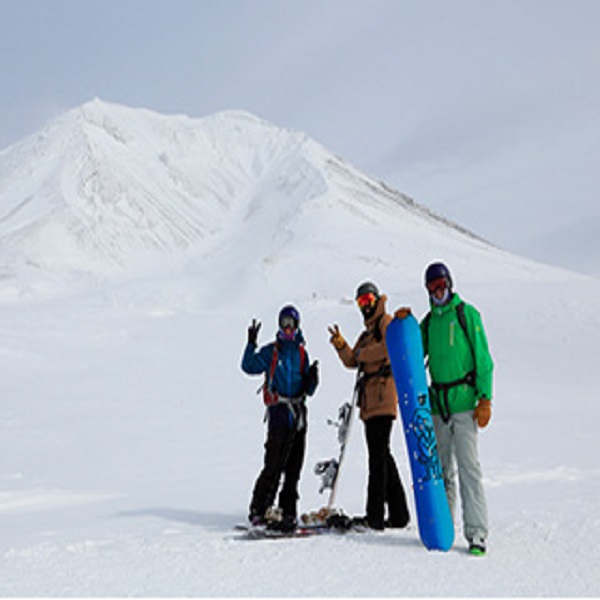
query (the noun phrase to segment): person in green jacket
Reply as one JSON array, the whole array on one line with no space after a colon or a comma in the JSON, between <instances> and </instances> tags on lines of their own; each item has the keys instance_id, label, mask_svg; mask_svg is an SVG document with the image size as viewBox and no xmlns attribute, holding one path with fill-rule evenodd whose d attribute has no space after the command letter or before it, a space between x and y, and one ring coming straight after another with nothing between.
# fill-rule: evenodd
<instances>
[{"instance_id":1,"label":"person in green jacket","mask_svg":"<svg viewBox=\"0 0 600 600\"><path fill-rule=\"evenodd\" d=\"M457 472L462 509L463 533L469 544L469 552L478 555L485 555L488 532L487 503L482 481L482 472L478 454L478 428L487 427L491 417L493 363L481 317L476 308L462 301L458 294L454 292L452 278L448 267L441 262L429 264L425 273L425 284L430 300L431 310L420 323L425 355L428 359L428 365L431 382L430 396L435 430L448 500L453 515L457 496L456 476Z\"/></svg>"}]
</instances>

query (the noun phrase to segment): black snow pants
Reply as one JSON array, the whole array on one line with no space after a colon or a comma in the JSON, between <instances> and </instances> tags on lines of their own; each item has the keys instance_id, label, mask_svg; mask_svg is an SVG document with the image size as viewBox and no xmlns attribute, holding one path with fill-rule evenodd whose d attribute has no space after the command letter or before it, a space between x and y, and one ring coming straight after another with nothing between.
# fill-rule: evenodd
<instances>
[{"instance_id":1,"label":"black snow pants","mask_svg":"<svg viewBox=\"0 0 600 600\"><path fill-rule=\"evenodd\" d=\"M396 464L390 449L390 442L393 420L391 416L380 416L365 420L365 432L368 450L368 460L369 468L366 511L369 524L372 528L383 529L385 520L385 505L387 505L389 526L403 528L409 523L410 517L404 490Z\"/></svg>"},{"instance_id":2,"label":"black snow pants","mask_svg":"<svg viewBox=\"0 0 600 600\"><path fill-rule=\"evenodd\" d=\"M250 516L263 516L266 510L274 504L282 474L284 478L283 485L279 494L278 505L285 517L297 518L298 485L304 460L307 430L305 425L300 429L279 424L274 425L270 424L265 444L264 465L255 483L250 506Z\"/></svg>"}]
</instances>

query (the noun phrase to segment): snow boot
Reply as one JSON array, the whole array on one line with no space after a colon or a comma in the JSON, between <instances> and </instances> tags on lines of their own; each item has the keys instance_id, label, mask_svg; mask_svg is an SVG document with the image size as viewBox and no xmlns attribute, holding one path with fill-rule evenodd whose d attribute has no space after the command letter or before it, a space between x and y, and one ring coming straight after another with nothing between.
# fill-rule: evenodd
<instances>
[{"instance_id":1,"label":"snow boot","mask_svg":"<svg viewBox=\"0 0 600 600\"><path fill-rule=\"evenodd\" d=\"M486 552L486 546L484 538L479 538L475 539L469 539L469 553L474 556L485 556Z\"/></svg>"},{"instance_id":2,"label":"snow boot","mask_svg":"<svg viewBox=\"0 0 600 600\"><path fill-rule=\"evenodd\" d=\"M288 515L283 515L280 520L276 520L270 521L267 525L267 530L277 531L286 533L290 533L294 531L297 526L297 522L295 518Z\"/></svg>"}]
</instances>

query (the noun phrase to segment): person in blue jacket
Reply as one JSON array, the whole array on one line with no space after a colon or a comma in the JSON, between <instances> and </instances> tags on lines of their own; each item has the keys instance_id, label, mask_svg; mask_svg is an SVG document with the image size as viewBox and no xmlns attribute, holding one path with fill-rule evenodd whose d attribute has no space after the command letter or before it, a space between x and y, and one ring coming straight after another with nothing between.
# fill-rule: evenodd
<instances>
[{"instance_id":1,"label":"person in blue jacket","mask_svg":"<svg viewBox=\"0 0 600 600\"><path fill-rule=\"evenodd\" d=\"M261 324L254 319L248 329L248 341L242 359L241 368L248 375L265 374L263 395L267 410L268 426L263 467L255 483L250 504L249 519L252 525L265 524L270 527L288 530L295 528L297 521L298 484L304 460L307 428L306 397L314 394L318 384L318 362L310 363L300 325L300 312L291 304L282 308L279 314L276 340L257 349L257 339ZM271 521L267 515L275 500L282 475L284 479L278 499L280 519Z\"/></svg>"}]
</instances>

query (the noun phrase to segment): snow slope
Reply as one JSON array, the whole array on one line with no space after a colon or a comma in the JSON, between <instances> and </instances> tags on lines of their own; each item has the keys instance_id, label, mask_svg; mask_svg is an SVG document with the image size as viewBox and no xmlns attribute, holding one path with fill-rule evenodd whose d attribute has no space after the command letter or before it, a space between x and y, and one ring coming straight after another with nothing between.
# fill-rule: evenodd
<instances>
[{"instance_id":1,"label":"snow slope","mask_svg":"<svg viewBox=\"0 0 600 600\"><path fill-rule=\"evenodd\" d=\"M212 146L222 153L193 184L204 192L178 197L169 186L167 199L156 192L165 176L152 160L163 141L115 160L114 149L106 152L115 186L123 185L125 207L137 206L146 217L160 199L169 215L152 226L109 208L112 195L97 191L94 211L84 214L80 171L60 155L73 147L57 134L50 167L31 148L42 148L29 140L1 155L0 173L13 173L2 185L0 332L0 399L0 596L599 596L600 578L593 567L600 557L598 404L595 393L600 331L600 282L504 253L442 221L353 169L301 134L285 132L243 113L215 115L199 124L95 102L81 111L100 110L118 137L157 139L166 128L174 144L164 151L180 166L194 145L175 135L174 119L200 139L211 126ZM264 429L257 381L238 370L250 319L262 320L261 343L273 337L278 307L291 300L300 308L310 356L320 360L322 383L310 407L310 430L299 508L309 511L324 504L311 466L336 452L335 434L324 422L351 393L354 374L343 369L328 342L327 325L337 321L348 339L356 338L362 326L352 299L356 285L366 278L374 279L389 297L389 309L408 303L420 317L427 309L421 278L428 260L443 257L453 269L458 291L481 309L496 363L494 417L480 438L491 517L490 553L483 561L467 556L458 523L456 547L448 554L428 553L420 544L415 530L254 543L237 540L231 526L245 518L251 488L261 465ZM355 424L338 496L339 505L351 514L364 512L366 456L360 423ZM396 427L393 446L406 487L411 484L401 431ZM8 160L30 175L16 178ZM63 196L43 181L61 181ZM90 242L81 223L100 234ZM189 189L196 166L184 175ZM38 167L50 178L33 176Z\"/></svg>"},{"instance_id":2,"label":"snow slope","mask_svg":"<svg viewBox=\"0 0 600 600\"><path fill-rule=\"evenodd\" d=\"M350 242L353 238L340 230L339 210L359 216L378 232L382 217L403 235L414 236L413 224L418 223L432 243L447 233L449 224L401 194L370 180L301 132L285 130L243 112L222 112L203 119L169 116L107 103L96 99L68 112L39 133L0 153L0 239L3 247L0 270L20 294L42 289L53 278L69 281L103 277L145 269L149 263L199 259L202 265L206 254L225 260L228 267L238 263L236 254L250 246L258 264L270 264L282 253L280 249L304 244L306 235L317 241L321 232L313 227L313 221L323 219L336 238ZM454 225L454 234L466 232ZM298 236L298 227L309 231ZM256 235L257 227L268 235Z\"/></svg>"},{"instance_id":3,"label":"snow slope","mask_svg":"<svg viewBox=\"0 0 600 600\"><path fill-rule=\"evenodd\" d=\"M136 251L188 249L221 228L224 215L236 201L250 193L255 180L266 170L276 167L281 154L286 157L293 145L302 145L305 135L287 133L244 113L222 113L204 120L192 120L185 117L169 117L94 100L69 112L50 124L40 133L5 151L0 158L1 203L4 213L0 235L30 262L54 269L69 270L80 268L96 270L114 264L123 265L131 260ZM53 248L50 260L45 250L50 244Z\"/></svg>"}]
</instances>

